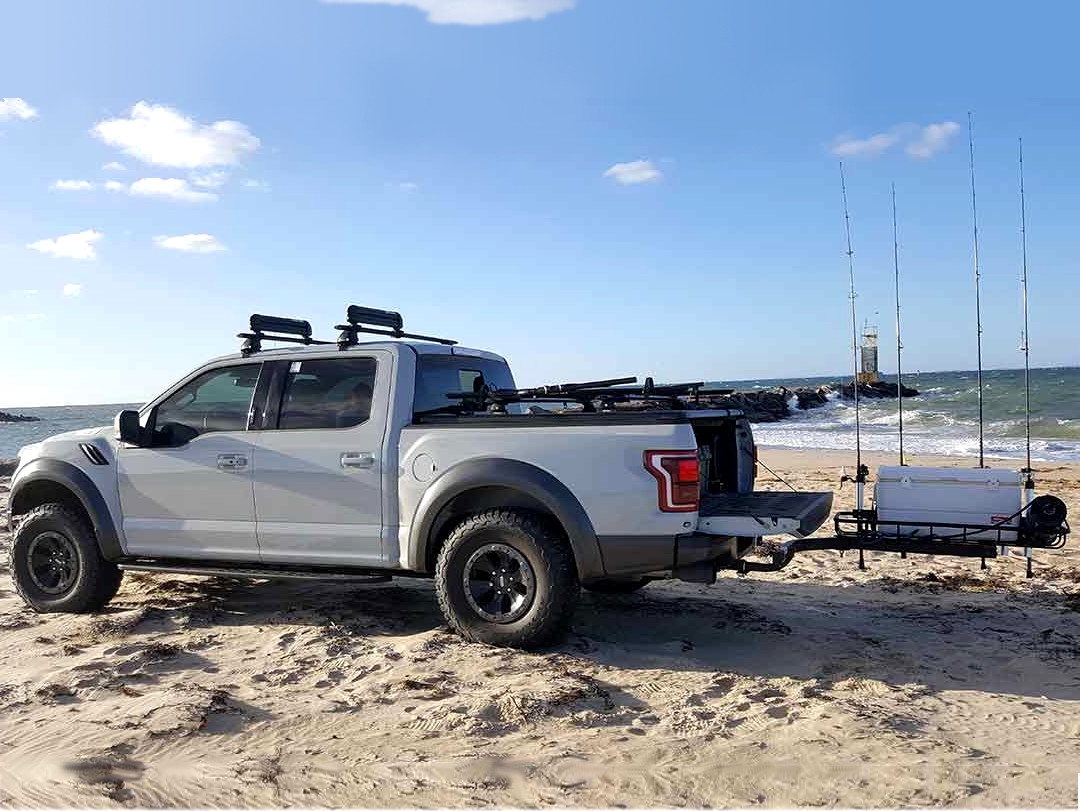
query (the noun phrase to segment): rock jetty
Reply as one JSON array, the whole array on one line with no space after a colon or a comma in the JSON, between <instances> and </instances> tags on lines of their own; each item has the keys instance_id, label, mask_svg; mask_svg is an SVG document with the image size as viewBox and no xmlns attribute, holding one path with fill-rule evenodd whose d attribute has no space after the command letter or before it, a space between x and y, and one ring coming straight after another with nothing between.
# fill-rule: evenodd
<instances>
[{"instance_id":1,"label":"rock jetty","mask_svg":"<svg viewBox=\"0 0 1080 811\"><path fill-rule=\"evenodd\" d=\"M715 395L703 396L696 402L689 398L682 398L689 408L739 408L753 423L767 423L776 422L791 417L792 409L805 410L821 407L832 399L850 400L854 398L854 385L850 383L839 383L815 388L799 387L791 389L782 386L774 388L740 392L736 391L726 395ZM884 381L857 384L860 398L871 399L895 398L899 396L897 384ZM648 410L669 408L668 402L659 400L646 401L633 400L616 405L617 410ZM905 386L902 393L905 398L918 396L918 391Z\"/></svg>"},{"instance_id":2,"label":"rock jetty","mask_svg":"<svg viewBox=\"0 0 1080 811\"><path fill-rule=\"evenodd\" d=\"M35 422L40 421L40 418L35 416L23 415L16 414L0 411L0 423L9 422L9 423L18 422Z\"/></svg>"},{"instance_id":3,"label":"rock jetty","mask_svg":"<svg viewBox=\"0 0 1080 811\"><path fill-rule=\"evenodd\" d=\"M702 405L721 408L731 407L740 408L751 422L762 423L776 422L792 416L792 406L800 411L821 407L836 397L845 400L854 400L855 388L853 382L832 385L824 385L816 388L800 387L792 389L782 387L744 392L734 392L730 395L702 398ZM881 381L874 383L858 383L859 397L869 399L897 398L900 392L896 383ZM903 386L903 397L916 397L920 393L916 390Z\"/></svg>"}]
</instances>

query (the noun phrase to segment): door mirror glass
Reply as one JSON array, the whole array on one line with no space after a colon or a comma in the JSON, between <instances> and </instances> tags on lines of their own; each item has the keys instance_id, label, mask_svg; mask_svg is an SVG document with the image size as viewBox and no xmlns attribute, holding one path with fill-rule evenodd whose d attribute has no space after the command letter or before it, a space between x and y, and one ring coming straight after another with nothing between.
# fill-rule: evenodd
<instances>
[{"instance_id":1,"label":"door mirror glass","mask_svg":"<svg viewBox=\"0 0 1080 811\"><path fill-rule=\"evenodd\" d=\"M138 411L129 409L121 411L116 417L114 425L118 439L127 444L138 446L144 446L142 427L141 429Z\"/></svg>"}]
</instances>

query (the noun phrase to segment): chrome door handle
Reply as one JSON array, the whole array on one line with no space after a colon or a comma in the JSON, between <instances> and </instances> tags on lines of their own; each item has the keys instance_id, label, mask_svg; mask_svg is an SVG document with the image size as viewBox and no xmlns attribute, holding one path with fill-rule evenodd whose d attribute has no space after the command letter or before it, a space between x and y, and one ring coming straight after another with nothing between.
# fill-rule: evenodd
<instances>
[{"instance_id":1,"label":"chrome door handle","mask_svg":"<svg viewBox=\"0 0 1080 811\"><path fill-rule=\"evenodd\" d=\"M217 457L217 468L224 470L228 470L243 469L247 467L248 461L247 457L242 454L231 453L233 454L219 454Z\"/></svg>"},{"instance_id":2,"label":"chrome door handle","mask_svg":"<svg viewBox=\"0 0 1080 811\"><path fill-rule=\"evenodd\" d=\"M350 468L369 469L375 466L375 454L371 452L348 451L341 454L340 459L340 463L343 468Z\"/></svg>"}]
</instances>

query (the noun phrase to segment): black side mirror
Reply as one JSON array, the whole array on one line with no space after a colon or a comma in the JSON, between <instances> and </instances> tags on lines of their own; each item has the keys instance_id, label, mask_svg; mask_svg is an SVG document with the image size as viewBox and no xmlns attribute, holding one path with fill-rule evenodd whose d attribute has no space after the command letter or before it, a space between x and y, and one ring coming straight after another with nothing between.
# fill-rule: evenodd
<instances>
[{"instance_id":1,"label":"black side mirror","mask_svg":"<svg viewBox=\"0 0 1080 811\"><path fill-rule=\"evenodd\" d=\"M144 433L139 420L139 415L137 411L128 409L120 412L115 419L116 436L124 443L137 446L145 446Z\"/></svg>"}]
</instances>

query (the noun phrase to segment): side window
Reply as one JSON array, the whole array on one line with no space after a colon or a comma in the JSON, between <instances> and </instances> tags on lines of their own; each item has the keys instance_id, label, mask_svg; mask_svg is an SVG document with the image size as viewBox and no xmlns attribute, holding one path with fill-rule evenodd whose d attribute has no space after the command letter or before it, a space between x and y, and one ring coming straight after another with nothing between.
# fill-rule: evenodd
<instances>
[{"instance_id":1,"label":"side window","mask_svg":"<svg viewBox=\"0 0 1080 811\"><path fill-rule=\"evenodd\" d=\"M278 428L283 430L296 429L347 428L365 422L370 416L375 383L377 363L373 358L341 358L295 361L291 362L283 393Z\"/></svg>"},{"instance_id":2,"label":"side window","mask_svg":"<svg viewBox=\"0 0 1080 811\"><path fill-rule=\"evenodd\" d=\"M217 431L241 431L246 429L252 399L261 368L260 362L211 370L197 377L172 394L158 406L155 427L157 431L174 435L176 439L189 439L200 434Z\"/></svg>"}]
</instances>

